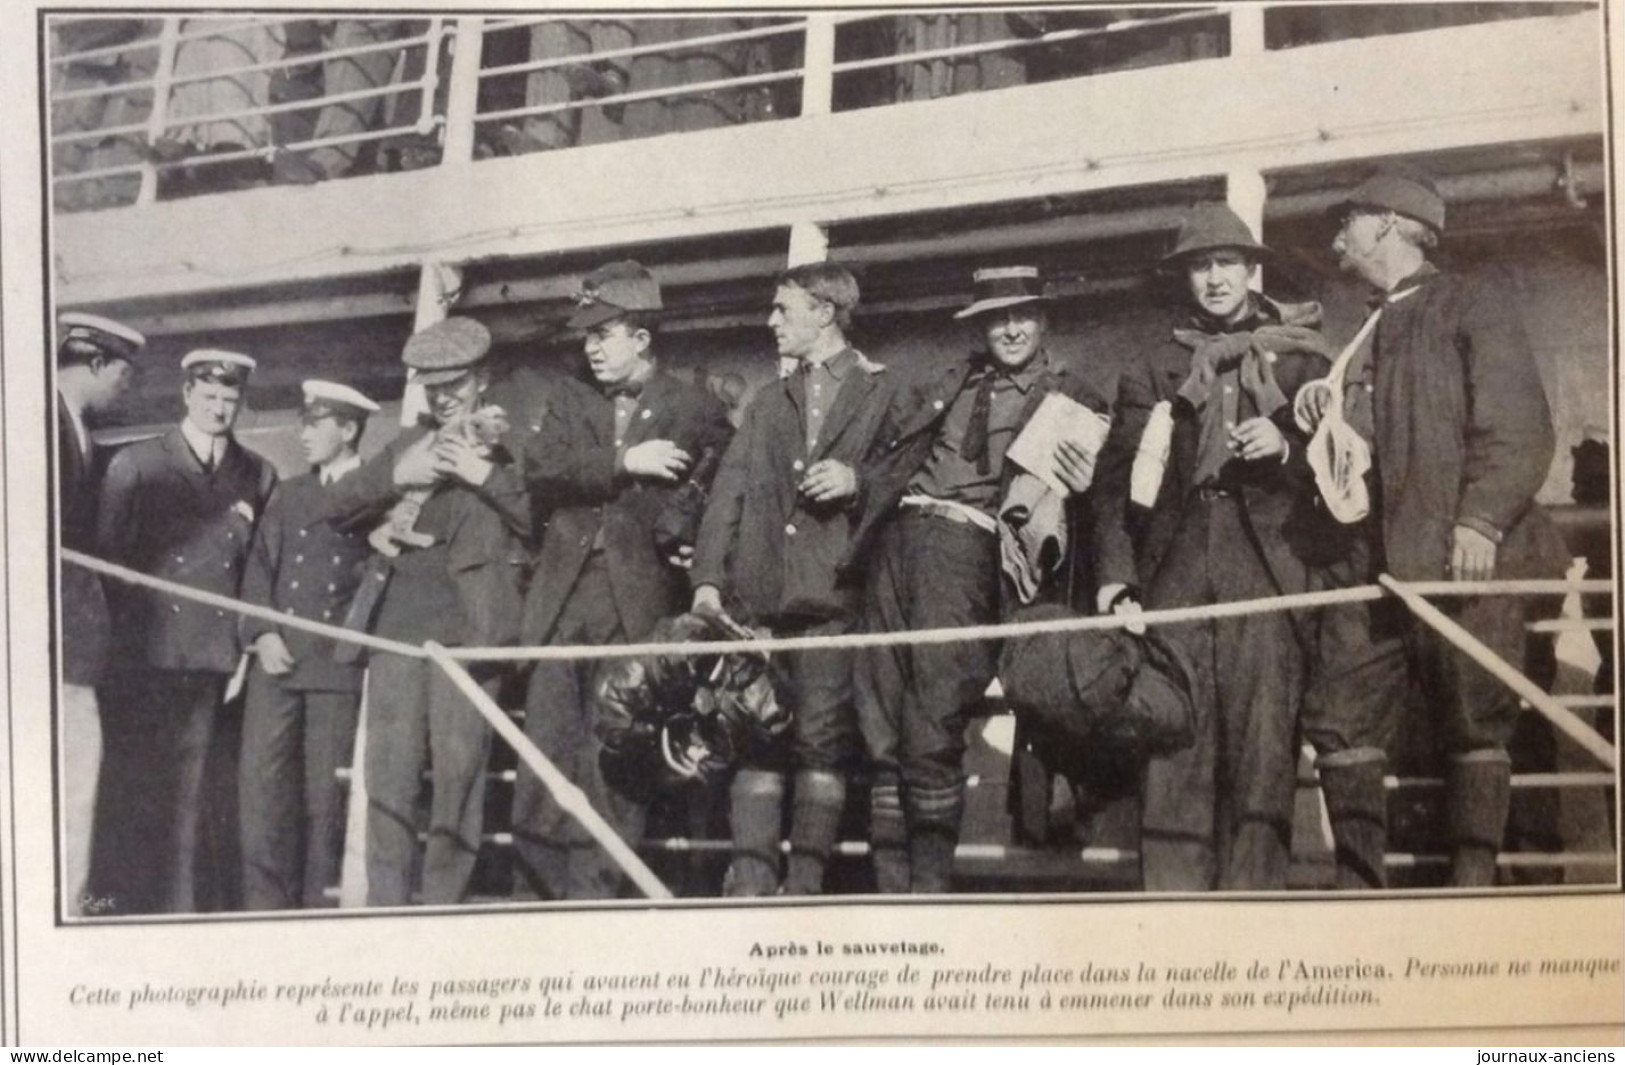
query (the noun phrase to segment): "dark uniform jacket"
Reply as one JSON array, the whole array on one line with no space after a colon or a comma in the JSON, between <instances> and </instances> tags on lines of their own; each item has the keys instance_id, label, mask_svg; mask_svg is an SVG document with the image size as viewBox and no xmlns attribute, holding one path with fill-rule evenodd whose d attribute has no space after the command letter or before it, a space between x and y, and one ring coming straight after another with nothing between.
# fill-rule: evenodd
<instances>
[{"instance_id":1,"label":"dark uniform jacket","mask_svg":"<svg viewBox=\"0 0 1625 1065\"><path fill-rule=\"evenodd\" d=\"M230 438L217 470L206 471L177 427L160 437L130 445L112 458L105 481L98 516L97 544L101 557L147 574L224 596L236 596L253 533L277 479L271 464ZM169 669L232 673L240 656L236 621L224 610L128 586L109 586L115 631L121 634L123 664Z\"/></svg>"},{"instance_id":2,"label":"dark uniform jacket","mask_svg":"<svg viewBox=\"0 0 1625 1065\"><path fill-rule=\"evenodd\" d=\"M810 466L829 458L857 469L872 446L892 394L892 375L881 366L860 358L846 375L821 428L816 446L809 454L804 425L805 375L798 372L765 385L751 403L714 483L701 528L691 576L692 585L715 584L732 610L751 621L782 618L818 619L855 616L861 588L853 581L836 582L836 568L847 552L857 513L853 499L822 505L809 503L796 489Z\"/></svg>"},{"instance_id":3,"label":"dark uniform jacket","mask_svg":"<svg viewBox=\"0 0 1625 1065\"><path fill-rule=\"evenodd\" d=\"M1561 574L1564 556L1561 542L1543 510L1532 503L1550 469L1555 443L1549 407L1512 291L1491 279L1447 275L1428 265L1394 291L1420 284L1418 292L1384 307L1376 330L1373 402L1375 467L1380 480L1380 511L1388 571L1401 580L1446 579L1453 526L1467 524L1498 541L1496 577L1528 577Z\"/></svg>"},{"instance_id":4,"label":"dark uniform jacket","mask_svg":"<svg viewBox=\"0 0 1625 1065\"><path fill-rule=\"evenodd\" d=\"M1200 431L1199 413L1177 396L1192 367L1192 350L1171 337L1127 366L1120 376L1111 427L1098 460L1092 493L1092 544L1097 585L1123 584L1136 588L1149 587L1178 529L1194 489ZM1291 449L1287 462L1230 460L1222 469L1222 484L1240 493L1255 537L1252 549L1261 552L1282 592L1305 591L1310 566L1342 556L1348 535L1316 504L1316 488L1306 460L1305 438L1292 421L1292 399L1304 383L1324 376L1331 368L1325 356L1303 352L1281 352L1272 367L1287 404L1273 415ZM1165 399L1173 403L1173 433L1168 461L1154 507L1147 509L1130 501L1131 471L1152 406ZM1248 395L1241 395L1237 423L1258 415ZM1266 315L1278 317L1266 300Z\"/></svg>"},{"instance_id":5,"label":"dark uniform jacket","mask_svg":"<svg viewBox=\"0 0 1625 1065\"><path fill-rule=\"evenodd\" d=\"M618 468L613 401L592 385L572 379L562 381L526 453L526 473L530 489L550 515L525 608L524 637L528 644L548 641L568 596L596 542L605 554L617 613L625 631L635 639L650 631L659 618L679 612L687 605L685 576L656 547L654 530L681 483L663 484L630 476ZM733 432L722 403L708 393L658 371L645 383L621 450L649 440L672 440L699 464L707 451L720 455Z\"/></svg>"},{"instance_id":6,"label":"dark uniform jacket","mask_svg":"<svg viewBox=\"0 0 1625 1065\"><path fill-rule=\"evenodd\" d=\"M851 545L841 566L844 574L859 569L867 552L873 550L879 529L894 514L911 481L929 459L933 444L955 401L987 356L973 353L897 386L869 457L860 473L858 506L860 514ZM1029 391L1017 424L1024 425L1047 394L1057 391L1096 411L1105 411L1106 403L1071 367L1041 351L1033 358L1051 360L1046 370ZM1003 499L1018 468L1015 463L1005 462L1001 474L999 498Z\"/></svg>"},{"instance_id":7,"label":"dark uniform jacket","mask_svg":"<svg viewBox=\"0 0 1625 1065\"><path fill-rule=\"evenodd\" d=\"M476 489L450 479L438 485L423 505L414 529L434 537L434 545L421 549L405 548L390 564L391 574L371 628L377 635L413 643L434 640L448 645L497 646L512 643L518 634L522 602L520 592L531 526L529 501L520 472L508 452L500 446L489 456L496 465L485 484ZM403 492L393 483L393 469L401 453L432 430L422 426L405 430L360 468L327 487L328 519L337 528L367 536Z\"/></svg>"},{"instance_id":8,"label":"dark uniform jacket","mask_svg":"<svg viewBox=\"0 0 1625 1065\"><path fill-rule=\"evenodd\" d=\"M243 576L241 597L247 602L307 620L341 624L358 583L361 565L371 551L363 530L338 530L326 520L327 493L314 471L281 483L273 493L259 524ZM334 660L335 642L298 629L282 628L260 618L244 617L239 626L245 648L266 632L279 632L295 662L289 673L273 679L289 690L360 691L361 666Z\"/></svg>"},{"instance_id":9,"label":"dark uniform jacket","mask_svg":"<svg viewBox=\"0 0 1625 1065\"><path fill-rule=\"evenodd\" d=\"M65 684L92 685L100 678L109 649L110 623L106 596L99 575L67 562L61 564L61 599L62 665ZM60 541L63 547L96 555L96 518L100 487L94 466L94 455L82 450L67 407L58 396L57 460L58 464Z\"/></svg>"}]
</instances>

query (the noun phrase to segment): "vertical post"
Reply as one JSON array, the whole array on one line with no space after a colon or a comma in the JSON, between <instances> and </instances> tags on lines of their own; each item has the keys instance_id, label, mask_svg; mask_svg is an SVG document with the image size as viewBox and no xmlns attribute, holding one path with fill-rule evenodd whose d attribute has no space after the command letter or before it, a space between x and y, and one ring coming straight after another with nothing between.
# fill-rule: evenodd
<instances>
[{"instance_id":1,"label":"vertical post","mask_svg":"<svg viewBox=\"0 0 1625 1065\"><path fill-rule=\"evenodd\" d=\"M1259 2L1233 3L1229 8L1230 24L1230 54L1234 56L1255 55L1266 51L1265 21L1266 5Z\"/></svg>"},{"instance_id":2,"label":"vertical post","mask_svg":"<svg viewBox=\"0 0 1625 1065\"><path fill-rule=\"evenodd\" d=\"M804 221L792 223L787 256L787 266L794 266L823 261L828 258L828 234L825 228L816 222Z\"/></svg>"},{"instance_id":3,"label":"vertical post","mask_svg":"<svg viewBox=\"0 0 1625 1065\"><path fill-rule=\"evenodd\" d=\"M150 149L163 137L166 128L170 89L178 46L181 19L171 17L163 20L160 30L157 59L152 82L152 102L147 124L147 142ZM137 204L151 204L157 199L158 171L154 163L149 162L143 167L141 185L137 197Z\"/></svg>"},{"instance_id":4,"label":"vertical post","mask_svg":"<svg viewBox=\"0 0 1625 1065\"><path fill-rule=\"evenodd\" d=\"M455 301L461 289L463 272L460 266L431 261L421 265L415 308L413 329L414 333L446 318L448 309ZM400 422L402 426L414 426L421 415L428 412L426 394L414 376L408 379L401 405Z\"/></svg>"},{"instance_id":5,"label":"vertical post","mask_svg":"<svg viewBox=\"0 0 1625 1065\"><path fill-rule=\"evenodd\" d=\"M461 18L456 21L443 141L442 165L469 162L474 157L475 127L484 37L484 20L476 18Z\"/></svg>"},{"instance_id":6,"label":"vertical post","mask_svg":"<svg viewBox=\"0 0 1625 1065\"><path fill-rule=\"evenodd\" d=\"M1249 227L1260 241L1264 240L1264 210L1268 194L1267 186L1263 173L1255 168L1229 171L1226 181L1226 197L1228 205ZM1253 283L1254 290L1262 290L1262 273L1260 269Z\"/></svg>"},{"instance_id":7,"label":"vertical post","mask_svg":"<svg viewBox=\"0 0 1625 1065\"><path fill-rule=\"evenodd\" d=\"M419 115L415 129L418 135L425 136L431 133L436 125L434 107L439 86L439 52L446 35L446 19L436 18L431 20L424 37L424 66L419 93ZM397 64L398 68L410 69L408 49L400 54ZM389 97L392 107L395 101L403 97ZM386 124L393 125L392 119Z\"/></svg>"},{"instance_id":8,"label":"vertical post","mask_svg":"<svg viewBox=\"0 0 1625 1065\"><path fill-rule=\"evenodd\" d=\"M811 13L807 15L804 42L801 117L830 114L833 106L833 88L836 26L835 15L827 13Z\"/></svg>"}]
</instances>

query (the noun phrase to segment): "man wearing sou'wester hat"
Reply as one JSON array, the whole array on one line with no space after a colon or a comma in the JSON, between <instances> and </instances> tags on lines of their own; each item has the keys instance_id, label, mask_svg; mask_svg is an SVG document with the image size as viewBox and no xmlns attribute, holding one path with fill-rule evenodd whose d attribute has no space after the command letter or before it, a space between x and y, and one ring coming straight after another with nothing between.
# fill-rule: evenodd
<instances>
[{"instance_id":1,"label":"man wearing sou'wester hat","mask_svg":"<svg viewBox=\"0 0 1625 1065\"><path fill-rule=\"evenodd\" d=\"M453 316L423 328L407 340L401 360L424 388L430 412L355 470L327 486L328 518L337 529L364 532L383 552L370 561L375 598L359 591L345 623L412 645L432 640L446 646L499 646L512 643L519 633L521 577L526 561L532 509L517 463L503 442L504 417L484 400L491 335L482 322ZM491 728L443 672L426 660L379 651L369 657L364 770L369 799L366 847L369 905L454 904L465 898L480 843ZM417 802L425 768L433 772L428 838L418 864ZM473 663L470 672L493 695L503 674L497 666ZM412 521L399 517L403 502L416 512ZM420 892L411 873L421 864Z\"/></svg>"},{"instance_id":2,"label":"man wearing sou'wester hat","mask_svg":"<svg viewBox=\"0 0 1625 1065\"><path fill-rule=\"evenodd\" d=\"M241 657L235 621L226 611L136 587L108 583L118 649L103 690L105 751L92 878L93 892L116 912L193 912L201 906L222 906L226 839L237 831L205 815L204 774L224 690ZM159 578L228 597L236 596L254 529L277 479L271 464L236 441L233 431L255 360L238 352L201 348L183 357L185 418L175 430L124 448L109 463L98 516L97 552L108 560Z\"/></svg>"},{"instance_id":3,"label":"man wearing sou'wester hat","mask_svg":"<svg viewBox=\"0 0 1625 1065\"><path fill-rule=\"evenodd\" d=\"M1566 550L1535 497L1549 472L1556 445L1549 406L1513 290L1492 275L1470 276L1441 271L1428 260L1446 226L1446 205L1431 177L1410 167L1385 169L1360 184L1338 207L1341 223L1332 247L1342 266L1374 289L1367 341L1349 363L1343 417L1371 446L1370 515L1354 527L1356 580L1367 581L1384 571L1401 580L1472 580L1558 577L1566 565ZM1493 885L1510 799L1510 764L1506 749L1520 708L1516 694L1392 601L1326 611L1317 680L1306 712L1305 735L1320 751L1320 772L1329 807L1346 806L1352 830L1339 838L1339 880L1351 886L1382 886L1386 828L1383 779L1408 693L1419 688L1448 755L1445 804L1454 886ZM1522 666L1525 605L1515 597L1476 597L1437 604L1506 662ZM1323 414L1316 404L1303 412L1312 426Z\"/></svg>"},{"instance_id":4,"label":"man wearing sou'wester hat","mask_svg":"<svg viewBox=\"0 0 1625 1065\"><path fill-rule=\"evenodd\" d=\"M1004 454L1047 394L1057 391L1099 411L1106 405L1047 345L1049 296L1037 267L1021 265L978 270L973 276L973 301L955 316L975 329L973 350L928 369L898 387L877 433L875 449L859 471L859 517L842 570L867 570L866 627L888 632L994 623L1014 601L1001 575L999 515L1018 469ZM871 771L871 843L878 885L882 892L944 893L949 890L964 801L963 757L965 721L993 678L996 648L985 641L962 644L925 644L871 649L859 660L857 696L859 722ZM1087 489L1094 459L1067 442L1057 456L1059 477L1074 493Z\"/></svg>"},{"instance_id":5,"label":"man wearing sou'wester hat","mask_svg":"<svg viewBox=\"0 0 1625 1065\"><path fill-rule=\"evenodd\" d=\"M1126 367L1119 378L1112 425L1100 457L1094 495L1093 547L1099 611L1120 613L1256 599L1308 590L1316 568L1312 550L1320 540L1302 434L1292 422L1291 399L1304 382L1323 376L1329 367L1317 304L1281 304L1251 290L1268 250L1227 205L1207 202L1191 210L1162 266L1185 291L1189 316ZM1148 760L1141 785L1141 864L1144 887L1151 891L1256 890L1285 888L1295 787L1296 725L1309 621L1283 611L1170 627L1163 633L1192 676L1193 744Z\"/></svg>"},{"instance_id":6,"label":"man wearing sou'wester hat","mask_svg":"<svg viewBox=\"0 0 1625 1065\"><path fill-rule=\"evenodd\" d=\"M243 643L256 657L247 675L239 780L243 908L250 911L326 906L325 889L337 884L345 821L344 792L335 773L349 764L356 735L362 674L360 663L338 661L334 641L246 615L238 622ZM255 535L243 577L241 598L248 603L311 621L339 624L356 590L369 546L363 532L340 530L326 520L327 488L361 467L357 448L369 417L379 411L379 405L354 388L335 382L310 379L302 383L300 446L311 470L280 483L269 499Z\"/></svg>"}]
</instances>

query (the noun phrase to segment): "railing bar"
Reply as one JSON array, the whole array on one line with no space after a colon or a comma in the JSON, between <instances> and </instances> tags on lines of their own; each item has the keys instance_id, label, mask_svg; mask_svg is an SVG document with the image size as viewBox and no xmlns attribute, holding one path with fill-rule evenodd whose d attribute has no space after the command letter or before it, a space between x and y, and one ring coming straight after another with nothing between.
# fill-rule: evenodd
<instances>
[{"instance_id":1,"label":"railing bar","mask_svg":"<svg viewBox=\"0 0 1625 1065\"><path fill-rule=\"evenodd\" d=\"M420 91L428 80L427 76L410 82L404 82L306 100L200 115L188 115L166 120L165 128L181 128L219 123L244 118L295 111L319 109L337 103Z\"/></svg>"},{"instance_id":2,"label":"railing bar","mask_svg":"<svg viewBox=\"0 0 1625 1065\"><path fill-rule=\"evenodd\" d=\"M596 99L509 109L475 115L475 123L485 123L507 118L551 113L649 100L694 95L721 90L802 78L803 72L798 68L790 71L774 72L709 82L699 82L688 85L641 91Z\"/></svg>"},{"instance_id":3,"label":"railing bar","mask_svg":"<svg viewBox=\"0 0 1625 1065\"><path fill-rule=\"evenodd\" d=\"M1596 695L1553 695L1554 700L1560 705L1572 708L1602 708L1614 706L1618 696L1611 694L1598 694Z\"/></svg>"},{"instance_id":4,"label":"railing bar","mask_svg":"<svg viewBox=\"0 0 1625 1065\"><path fill-rule=\"evenodd\" d=\"M142 80L49 94L49 103L53 104L122 93L152 92L156 86L155 80Z\"/></svg>"},{"instance_id":5,"label":"railing bar","mask_svg":"<svg viewBox=\"0 0 1625 1065\"><path fill-rule=\"evenodd\" d=\"M1532 633L1556 633L1578 631L1605 631L1615 628L1615 620L1611 618L1599 617L1595 618L1568 618L1546 619L1528 623L1525 628Z\"/></svg>"},{"instance_id":6,"label":"railing bar","mask_svg":"<svg viewBox=\"0 0 1625 1065\"><path fill-rule=\"evenodd\" d=\"M387 139L395 136L418 133L417 124L410 124L357 134L329 137L286 144L272 145L226 153L202 155L154 164L160 170L188 166L205 166L263 156L270 156L282 151L301 151L325 147ZM142 169L145 164L134 164L60 176L52 179L54 184L67 184Z\"/></svg>"},{"instance_id":7,"label":"railing bar","mask_svg":"<svg viewBox=\"0 0 1625 1065\"><path fill-rule=\"evenodd\" d=\"M144 122L129 125L57 135L52 137L51 144L63 144L111 137L122 134L145 134L149 125Z\"/></svg>"},{"instance_id":8,"label":"railing bar","mask_svg":"<svg viewBox=\"0 0 1625 1065\"><path fill-rule=\"evenodd\" d=\"M221 36L225 34L285 25L305 19L299 18L284 18L246 22L223 20L223 24L193 33L181 33L176 36L177 43ZM52 65L88 58L119 54L128 51L158 46L159 38L153 37L118 45L65 54L59 57L52 57L49 61ZM198 19L186 19L190 22Z\"/></svg>"},{"instance_id":9,"label":"railing bar","mask_svg":"<svg viewBox=\"0 0 1625 1065\"><path fill-rule=\"evenodd\" d=\"M712 44L754 39L796 32L805 29L806 21L712 35L570 55L482 69L481 79L614 59L634 57L650 54L684 51Z\"/></svg>"},{"instance_id":10,"label":"railing bar","mask_svg":"<svg viewBox=\"0 0 1625 1065\"><path fill-rule=\"evenodd\" d=\"M1183 22L1215 19L1223 16L1224 12L1215 9L1198 12L1187 12L1155 19L1126 21L1099 28L1059 30L1034 38L1019 38L906 53L895 56L887 56L836 63L833 68L836 74L868 69L902 65L936 59L969 56L1062 43L1153 26L1160 26Z\"/></svg>"}]
</instances>

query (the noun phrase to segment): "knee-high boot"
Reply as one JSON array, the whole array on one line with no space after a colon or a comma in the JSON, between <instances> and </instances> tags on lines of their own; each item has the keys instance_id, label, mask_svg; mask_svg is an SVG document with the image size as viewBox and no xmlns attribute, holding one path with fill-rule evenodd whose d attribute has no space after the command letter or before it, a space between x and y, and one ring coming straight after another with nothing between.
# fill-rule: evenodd
<instances>
[{"instance_id":1,"label":"knee-high boot","mask_svg":"<svg viewBox=\"0 0 1625 1065\"><path fill-rule=\"evenodd\" d=\"M755 897L775 894L779 886L780 848L782 833L784 777L779 773L743 768L736 775L730 788L730 817L733 846L733 857L724 884L724 893L731 897Z\"/></svg>"},{"instance_id":2,"label":"knee-high boot","mask_svg":"<svg viewBox=\"0 0 1625 1065\"><path fill-rule=\"evenodd\" d=\"M1482 887L1495 885L1496 859L1502 843L1510 804L1510 759L1503 749L1484 749L1456 755L1451 760L1447 782L1447 804L1453 850L1451 884L1457 887Z\"/></svg>"},{"instance_id":3,"label":"knee-high boot","mask_svg":"<svg viewBox=\"0 0 1625 1065\"><path fill-rule=\"evenodd\" d=\"M884 894L909 893L911 886L908 828L900 784L894 781L875 784L871 790L870 825L870 844L877 891Z\"/></svg>"},{"instance_id":4,"label":"knee-high boot","mask_svg":"<svg viewBox=\"0 0 1625 1065\"><path fill-rule=\"evenodd\" d=\"M802 770L795 775L791 812L790 836L791 848L784 885L785 895L822 894L825 869L835 844L846 795L846 781L835 772Z\"/></svg>"},{"instance_id":5,"label":"knee-high boot","mask_svg":"<svg viewBox=\"0 0 1625 1065\"><path fill-rule=\"evenodd\" d=\"M952 867L963 811L963 784L956 784L950 787L930 789L908 788L907 797L911 892L923 894L945 894L951 890Z\"/></svg>"},{"instance_id":6,"label":"knee-high boot","mask_svg":"<svg viewBox=\"0 0 1625 1065\"><path fill-rule=\"evenodd\" d=\"M1336 885L1339 890L1377 889L1386 886L1385 861L1387 837L1387 801L1385 783L1386 759L1383 751L1376 748L1355 748L1323 755L1318 761L1320 784L1332 830L1336 863Z\"/></svg>"}]
</instances>

